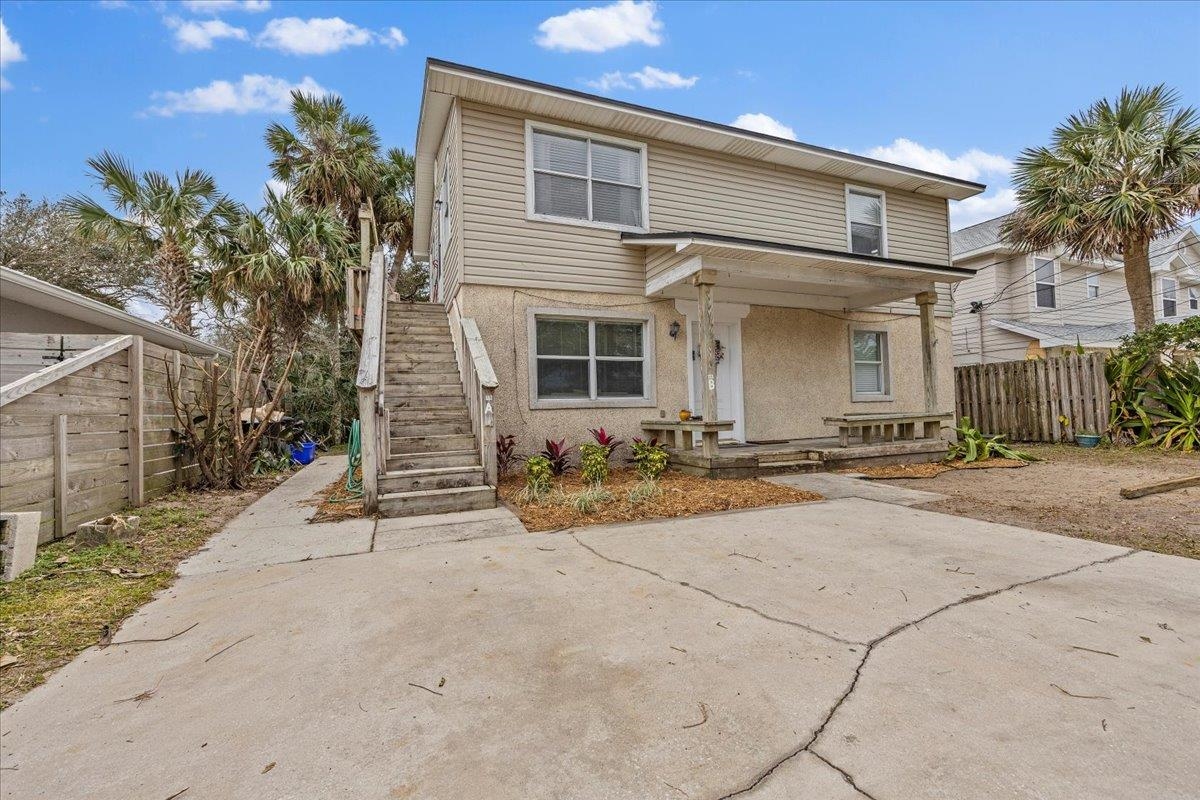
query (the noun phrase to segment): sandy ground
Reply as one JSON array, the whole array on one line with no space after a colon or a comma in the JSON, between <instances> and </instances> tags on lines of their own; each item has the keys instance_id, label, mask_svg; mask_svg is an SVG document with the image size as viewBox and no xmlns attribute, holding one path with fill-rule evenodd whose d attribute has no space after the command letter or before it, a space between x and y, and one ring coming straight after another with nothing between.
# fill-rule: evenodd
<instances>
[{"instance_id":1,"label":"sandy ground","mask_svg":"<svg viewBox=\"0 0 1200 800\"><path fill-rule=\"evenodd\" d=\"M1200 486L1126 501L1119 496L1119 489L1200 473L1200 454L1184 454L1142 450L1085 449L1072 446L1026 445L1021 448L1045 460L1017 469L948 472L929 479L888 480L888 484L949 495L950 499L922 505L925 509L1168 554L1200 559Z\"/></svg>"}]
</instances>

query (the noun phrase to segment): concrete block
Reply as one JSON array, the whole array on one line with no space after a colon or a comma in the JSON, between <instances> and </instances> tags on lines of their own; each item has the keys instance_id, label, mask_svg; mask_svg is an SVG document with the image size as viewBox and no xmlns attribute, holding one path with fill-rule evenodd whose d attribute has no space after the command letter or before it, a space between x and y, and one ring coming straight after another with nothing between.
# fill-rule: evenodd
<instances>
[{"instance_id":1,"label":"concrete block","mask_svg":"<svg viewBox=\"0 0 1200 800\"><path fill-rule=\"evenodd\" d=\"M140 528L140 516L126 516L113 514L94 521L81 524L76 532L74 548L77 550L100 546L115 541L124 541L133 538Z\"/></svg>"},{"instance_id":2,"label":"concrete block","mask_svg":"<svg viewBox=\"0 0 1200 800\"><path fill-rule=\"evenodd\" d=\"M0 577L4 581L12 581L31 566L35 561L42 512L0 512Z\"/></svg>"}]
</instances>

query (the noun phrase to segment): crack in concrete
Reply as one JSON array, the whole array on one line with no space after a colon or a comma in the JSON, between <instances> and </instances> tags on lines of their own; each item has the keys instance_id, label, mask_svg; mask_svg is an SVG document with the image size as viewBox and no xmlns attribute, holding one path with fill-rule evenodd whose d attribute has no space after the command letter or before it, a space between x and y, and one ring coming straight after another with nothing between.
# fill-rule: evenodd
<instances>
[{"instance_id":1,"label":"crack in concrete","mask_svg":"<svg viewBox=\"0 0 1200 800\"><path fill-rule=\"evenodd\" d=\"M874 796L857 785L852 775L845 770L828 759L810 746L808 750L809 754L815 757L840 774L845 781L859 794L871 800L878 800Z\"/></svg>"},{"instance_id":2,"label":"crack in concrete","mask_svg":"<svg viewBox=\"0 0 1200 800\"><path fill-rule=\"evenodd\" d=\"M1029 585L1061 577L1093 567L1104 565L1135 554L1138 550L1131 549L1119 554L1039 577L1013 583L1003 587L970 595L939 607L916 619L899 624L866 644L866 649L846 689L830 708L825 717L806 742L776 761L746 786L720 797L719 800L727 800L747 794L757 788L784 764L805 752L809 752L839 771L859 792L871 797L851 780L849 774L827 761L812 749L840 708L855 690L865 666L877 647L906 630L916 626L947 610L988 598Z\"/></svg>"},{"instance_id":3,"label":"crack in concrete","mask_svg":"<svg viewBox=\"0 0 1200 800\"><path fill-rule=\"evenodd\" d=\"M763 619L801 629L838 643L863 647L869 643L846 639L796 621L773 616L753 607L721 596L709 590L687 582L673 579L651 569L604 555L591 546L581 541L575 533L568 533L578 545L604 561L640 571L666 582L678 585L695 591L724 604L753 613Z\"/></svg>"}]
</instances>

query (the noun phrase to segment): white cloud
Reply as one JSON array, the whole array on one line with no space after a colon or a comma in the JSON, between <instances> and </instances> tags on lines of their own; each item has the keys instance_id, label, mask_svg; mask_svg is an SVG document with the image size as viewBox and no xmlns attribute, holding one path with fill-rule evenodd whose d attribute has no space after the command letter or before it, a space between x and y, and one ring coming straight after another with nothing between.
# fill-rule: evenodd
<instances>
[{"instance_id":1,"label":"white cloud","mask_svg":"<svg viewBox=\"0 0 1200 800\"><path fill-rule=\"evenodd\" d=\"M214 40L226 38L242 41L248 41L249 35L245 29L236 27L217 19L199 21L195 20L183 20L173 17L169 17L164 20L166 25L174 30L176 44L179 49L188 51L212 49Z\"/></svg>"},{"instance_id":2,"label":"white cloud","mask_svg":"<svg viewBox=\"0 0 1200 800\"><path fill-rule=\"evenodd\" d=\"M12 63L26 60L26 56L18 43L12 39L1 17L0 19L0 70ZM0 91L6 91L12 88L11 82L0 73Z\"/></svg>"},{"instance_id":3,"label":"white cloud","mask_svg":"<svg viewBox=\"0 0 1200 800\"><path fill-rule=\"evenodd\" d=\"M539 25L540 34L535 41L543 48L567 52L580 51L597 53L634 43L656 46L661 43L662 22L657 18L657 6L655 2L635 2L631 0L621 0L609 6L573 9L565 14L548 18Z\"/></svg>"},{"instance_id":4,"label":"white cloud","mask_svg":"<svg viewBox=\"0 0 1200 800\"><path fill-rule=\"evenodd\" d=\"M792 128L763 113L746 113L739 116L733 121L732 126L781 138L796 140L796 135Z\"/></svg>"},{"instance_id":5,"label":"white cloud","mask_svg":"<svg viewBox=\"0 0 1200 800\"><path fill-rule=\"evenodd\" d=\"M386 33L381 35L380 39L381 43L388 47L393 48L406 45L408 41L402 30L396 27L389 27Z\"/></svg>"},{"instance_id":6,"label":"white cloud","mask_svg":"<svg viewBox=\"0 0 1200 800\"><path fill-rule=\"evenodd\" d=\"M376 35L370 31L348 22L339 17L302 19L295 17L271 19L257 39L258 45L293 55L324 55L337 52L348 47L367 45L376 40Z\"/></svg>"},{"instance_id":7,"label":"white cloud","mask_svg":"<svg viewBox=\"0 0 1200 800\"><path fill-rule=\"evenodd\" d=\"M974 181L986 175L1008 175L1014 165L1004 156L989 153L973 148L954 158L941 150L929 148L905 138L898 138L890 145L872 148L863 154L869 157L912 167L930 172Z\"/></svg>"},{"instance_id":8,"label":"white cloud","mask_svg":"<svg viewBox=\"0 0 1200 800\"><path fill-rule=\"evenodd\" d=\"M989 194L983 194L960 201L951 201L950 208L951 228L956 230L1009 213L1017 207L1016 191L1011 188L1000 188Z\"/></svg>"},{"instance_id":9,"label":"white cloud","mask_svg":"<svg viewBox=\"0 0 1200 800\"><path fill-rule=\"evenodd\" d=\"M265 183L263 187L263 199L265 202L270 194L281 197L285 195L288 189L288 183L274 178L270 178Z\"/></svg>"},{"instance_id":10,"label":"white cloud","mask_svg":"<svg viewBox=\"0 0 1200 800\"><path fill-rule=\"evenodd\" d=\"M662 70L651 66L647 66L636 72L625 73L618 71L605 73L598 79L586 82L588 85L601 91L610 91L617 88L630 89L670 89L691 88L699 80L698 76L685 77L676 72Z\"/></svg>"},{"instance_id":11,"label":"white cloud","mask_svg":"<svg viewBox=\"0 0 1200 800\"><path fill-rule=\"evenodd\" d=\"M180 91L155 92L150 98L157 103L147 110L152 114L169 117L180 113L241 114L260 112L281 112L289 109L292 90L299 90L307 94L322 95L331 93L307 76L297 83L291 83L285 79L267 75L246 74L236 83L216 79L206 86Z\"/></svg>"},{"instance_id":12,"label":"white cloud","mask_svg":"<svg viewBox=\"0 0 1200 800\"><path fill-rule=\"evenodd\" d=\"M267 0L183 0L182 4L184 8L192 12L213 14L226 11L234 11L259 12L269 10L271 3Z\"/></svg>"}]
</instances>

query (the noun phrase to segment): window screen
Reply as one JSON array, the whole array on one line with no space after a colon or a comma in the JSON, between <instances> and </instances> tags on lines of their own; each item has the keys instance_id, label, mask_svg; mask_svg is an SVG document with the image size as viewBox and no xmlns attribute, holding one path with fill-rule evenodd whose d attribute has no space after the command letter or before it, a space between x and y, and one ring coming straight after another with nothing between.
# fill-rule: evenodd
<instances>
[{"instance_id":1,"label":"window screen","mask_svg":"<svg viewBox=\"0 0 1200 800\"><path fill-rule=\"evenodd\" d=\"M886 359L887 333L879 331L854 331L852 344L853 360L853 395L888 395Z\"/></svg>"},{"instance_id":2,"label":"window screen","mask_svg":"<svg viewBox=\"0 0 1200 800\"><path fill-rule=\"evenodd\" d=\"M540 399L644 398L646 394L645 356L645 325L643 321L615 321L538 317L535 322L536 338L536 395Z\"/></svg>"},{"instance_id":3,"label":"window screen","mask_svg":"<svg viewBox=\"0 0 1200 800\"><path fill-rule=\"evenodd\" d=\"M1035 259L1035 284L1036 306L1040 308L1056 308L1055 263L1051 260Z\"/></svg>"},{"instance_id":4,"label":"window screen","mask_svg":"<svg viewBox=\"0 0 1200 800\"><path fill-rule=\"evenodd\" d=\"M643 225L642 151L568 135L534 130L532 134L532 144L534 212L540 215L607 223L623 227L637 228Z\"/></svg>"},{"instance_id":5,"label":"window screen","mask_svg":"<svg viewBox=\"0 0 1200 800\"><path fill-rule=\"evenodd\" d=\"M850 249L852 253L883 256L883 199L882 195L853 190L849 190L847 197L847 212L850 230Z\"/></svg>"}]
</instances>

